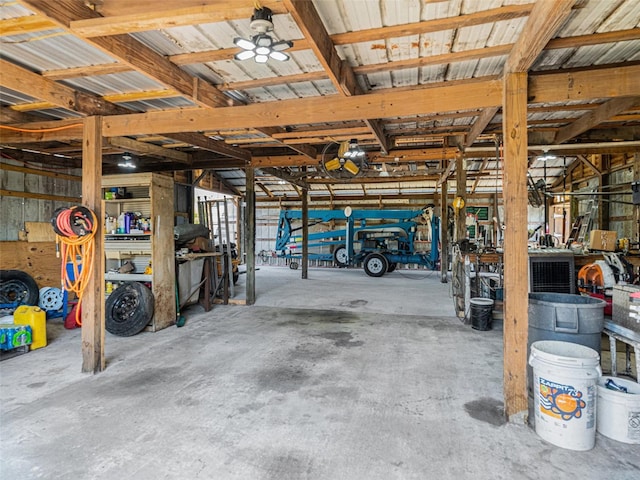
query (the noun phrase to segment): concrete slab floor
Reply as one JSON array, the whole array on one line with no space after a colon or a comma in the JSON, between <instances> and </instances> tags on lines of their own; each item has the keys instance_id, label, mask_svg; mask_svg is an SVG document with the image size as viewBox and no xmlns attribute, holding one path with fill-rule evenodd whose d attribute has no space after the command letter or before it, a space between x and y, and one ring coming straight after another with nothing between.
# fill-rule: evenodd
<instances>
[{"instance_id":1,"label":"concrete slab floor","mask_svg":"<svg viewBox=\"0 0 640 480\"><path fill-rule=\"evenodd\" d=\"M636 479L640 474L640 446L619 443L598 434L595 449L579 453L547 444L525 425L505 424L502 417L502 331L478 332L454 318L448 285L422 271L396 272L380 279L369 278L360 270L310 270L310 280L299 281L300 271L270 267L257 272L258 297L256 306L218 306L206 313L196 306L187 311L187 325L123 339L106 334L108 369L97 375L80 374L80 331L65 331L58 320L49 323L50 346L0 363L1 384L0 478L43 479L440 479Z\"/></svg>"}]
</instances>

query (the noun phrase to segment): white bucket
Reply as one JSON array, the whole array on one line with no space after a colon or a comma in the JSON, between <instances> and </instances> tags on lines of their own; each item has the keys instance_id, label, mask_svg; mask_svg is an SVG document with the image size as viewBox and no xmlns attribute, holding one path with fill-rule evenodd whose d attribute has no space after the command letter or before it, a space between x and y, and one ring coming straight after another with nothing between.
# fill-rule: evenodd
<instances>
[{"instance_id":1,"label":"white bucket","mask_svg":"<svg viewBox=\"0 0 640 480\"><path fill-rule=\"evenodd\" d=\"M567 449L583 451L592 449L595 444L596 422L596 401L597 381L602 374L600 366L600 355L594 350L586 346L560 341L537 341L532 344L529 363L533 368L533 383L535 430L540 437L553 444Z\"/></svg>"},{"instance_id":2,"label":"white bucket","mask_svg":"<svg viewBox=\"0 0 640 480\"><path fill-rule=\"evenodd\" d=\"M602 377L598 383L598 406L597 431L601 434L614 440L630 444L640 444L640 384L617 377ZM616 384L627 388L627 393L611 390L605 387L605 383L609 379L613 380Z\"/></svg>"}]
</instances>

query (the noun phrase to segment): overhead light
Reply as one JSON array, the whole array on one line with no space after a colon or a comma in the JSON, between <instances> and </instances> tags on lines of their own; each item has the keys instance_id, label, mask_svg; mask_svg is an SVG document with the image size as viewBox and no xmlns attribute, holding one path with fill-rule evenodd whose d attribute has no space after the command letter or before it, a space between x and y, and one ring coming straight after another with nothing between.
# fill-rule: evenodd
<instances>
[{"instance_id":1,"label":"overhead light","mask_svg":"<svg viewBox=\"0 0 640 480\"><path fill-rule=\"evenodd\" d=\"M557 157L551 153L547 152L549 151L545 151L544 150L543 155L537 157L537 159L542 161L555 160Z\"/></svg>"},{"instance_id":2,"label":"overhead light","mask_svg":"<svg viewBox=\"0 0 640 480\"><path fill-rule=\"evenodd\" d=\"M122 155L121 160L118 164L119 167L124 168L131 169L135 169L136 165L131 154L127 152Z\"/></svg>"},{"instance_id":3,"label":"overhead light","mask_svg":"<svg viewBox=\"0 0 640 480\"><path fill-rule=\"evenodd\" d=\"M273 31L272 12L268 7L263 7L254 9L250 25L251 30L259 32L249 40L239 37L234 38L234 44L244 50L235 55L234 58L241 61L253 58L256 63L265 63L271 58L278 61L287 61L291 57L282 51L293 47L293 42L284 40L276 42L273 39L267 32Z\"/></svg>"}]
</instances>

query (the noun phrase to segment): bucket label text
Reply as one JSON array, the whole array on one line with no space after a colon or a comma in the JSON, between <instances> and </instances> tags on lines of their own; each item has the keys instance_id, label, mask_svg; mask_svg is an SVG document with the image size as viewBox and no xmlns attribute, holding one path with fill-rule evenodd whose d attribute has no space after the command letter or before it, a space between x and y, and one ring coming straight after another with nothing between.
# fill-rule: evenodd
<instances>
[{"instance_id":1,"label":"bucket label text","mask_svg":"<svg viewBox=\"0 0 640 480\"><path fill-rule=\"evenodd\" d=\"M539 380L539 400L541 413L567 421L576 418L581 418L583 414L583 410L586 406L583 393L570 385L565 385L550 381L540 377Z\"/></svg>"}]
</instances>

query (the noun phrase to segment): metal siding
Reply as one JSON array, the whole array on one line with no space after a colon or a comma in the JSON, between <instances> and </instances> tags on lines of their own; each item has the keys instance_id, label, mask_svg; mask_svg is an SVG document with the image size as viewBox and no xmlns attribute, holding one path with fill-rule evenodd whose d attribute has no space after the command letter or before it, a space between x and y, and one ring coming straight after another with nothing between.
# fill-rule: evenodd
<instances>
[{"instance_id":1,"label":"metal siding","mask_svg":"<svg viewBox=\"0 0 640 480\"><path fill-rule=\"evenodd\" d=\"M90 92L100 96L133 92L140 92L166 89L163 85L138 72L133 71L121 73L87 77L82 77L66 80L63 82L75 88Z\"/></svg>"},{"instance_id":2,"label":"metal siding","mask_svg":"<svg viewBox=\"0 0 640 480\"><path fill-rule=\"evenodd\" d=\"M65 34L40 40L35 39L53 34L65 32L60 29L24 34L2 38L2 56L13 61L18 64L27 65L29 69L38 72L116 62L115 59L75 37L69 34Z\"/></svg>"}]
</instances>

